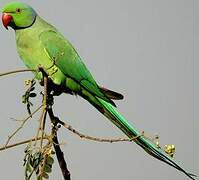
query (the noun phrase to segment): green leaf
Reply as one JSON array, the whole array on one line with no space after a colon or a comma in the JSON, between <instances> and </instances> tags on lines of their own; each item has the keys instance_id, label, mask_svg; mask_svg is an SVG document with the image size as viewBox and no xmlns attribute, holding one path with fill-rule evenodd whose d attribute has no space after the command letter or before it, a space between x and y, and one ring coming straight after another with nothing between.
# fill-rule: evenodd
<instances>
[{"instance_id":1,"label":"green leaf","mask_svg":"<svg viewBox=\"0 0 199 180\"><path fill-rule=\"evenodd\" d=\"M32 170L31 166L29 162L27 162L26 165L26 170L27 172L31 172Z\"/></svg>"},{"instance_id":2,"label":"green leaf","mask_svg":"<svg viewBox=\"0 0 199 180\"><path fill-rule=\"evenodd\" d=\"M29 90L30 92L35 90L35 87L31 87Z\"/></svg>"},{"instance_id":3,"label":"green leaf","mask_svg":"<svg viewBox=\"0 0 199 180\"><path fill-rule=\"evenodd\" d=\"M29 105L29 107L34 105L32 104L29 100L27 105Z\"/></svg>"},{"instance_id":4,"label":"green leaf","mask_svg":"<svg viewBox=\"0 0 199 180\"><path fill-rule=\"evenodd\" d=\"M43 172L42 175L42 177L46 178L44 179L49 179L49 175L47 173Z\"/></svg>"},{"instance_id":5,"label":"green leaf","mask_svg":"<svg viewBox=\"0 0 199 180\"><path fill-rule=\"evenodd\" d=\"M36 159L40 159L41 155L42 156L41 152L36 152L34 155L35 160Z\"/></svg>"},{"instance_id":6,"label":"green leaf","mask_svg":"<svg viewBox=\"0 0 199 180\"><path fill-rule=\"evenodd\" d=\"M48 156L46 160L46 164L51 165L54 163L54 159L50 156Z\"/></svg>"},{"instance_id":7,"label":"green leaf","mask_svg":"<svg viewBox=\"0 0 199 180\"><path fill-rule=\"evenodd\" d=\"M35 93L31 93L30 92L29 97L33 97L32 98L37 96L37 94Z\"/></svg>"},{"instance_id":8,"label":"green leaf","mask_svg":"<svg viewBox=\"0 0 199 180\"><path fill-rule=\"evenodd\" d=\"M42 176L37 176L37 180L42 180Z\"/></svg>"},{"instance_id":9,"label":"green leaf","mask_svg":"<svg viewBox=\"0 0 199 180\"><path fill-rule=\"evenodd\" d=\"M22 95L22 103L25 104L26 104L27 100L26 95Z\"/></svg>"},{"instance_id":10,"label":"green leaf","mask_svg":"<svg viewBox=\"0 0 199 180\"><path fill-rule=\"evenodd\" d=\"M25 153L29 152L31 147L31 144L29 143L24 150Z\"/></svg>"},{"instance_id":11,"label":"green leaf","mask_svg":"<svg viewBox=\"0 0 199 180\"><path fill-rule=\"evenodd\" d=\"M48 173L52 172L52 168L49 166L51 165L45 164L44 168L44 172Z\"/></svg>"}]
</instances>

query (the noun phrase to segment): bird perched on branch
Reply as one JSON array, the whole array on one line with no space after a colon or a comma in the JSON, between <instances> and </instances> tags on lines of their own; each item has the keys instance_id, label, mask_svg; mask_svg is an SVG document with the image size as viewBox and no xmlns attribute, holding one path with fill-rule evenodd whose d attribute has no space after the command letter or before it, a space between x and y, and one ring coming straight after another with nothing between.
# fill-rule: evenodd
<instances>
[{"instance_id":1,"label":"bird perched on branch","mask_svg":"<svg viewBox=\"0 0 199 180\"><path fill-rule=\"evenodd\" d=\"M190 179L194 179L194 175L183 169L172 157L153 142L148 139L132 125L117 111L116 106L112 100L123 99L123 95L105 88L100 87L95 80L70 42L53 26L40 17L34 9L25 3L16 2L12 2L5 5L3 8L2 22L6 29L10 27L15 30L17 49L20 57L28 68L37 70L40 65L42 67L49 78L56 86L59 86L67 92L81 96L89 102L99 111L104 115L131 139L135 137L134 142L144 149L148 154L186 174ZM38 80L42 80L42 72L35 72L36 77Z\"/></svg>"}]
</instances>

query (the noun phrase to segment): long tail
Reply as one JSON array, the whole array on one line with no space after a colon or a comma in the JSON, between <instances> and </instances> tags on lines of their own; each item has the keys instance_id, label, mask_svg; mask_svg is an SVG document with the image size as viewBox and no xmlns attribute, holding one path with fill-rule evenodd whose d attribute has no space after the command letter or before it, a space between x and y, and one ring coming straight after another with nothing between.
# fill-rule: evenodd
<instances>
[{"instance_id":1,"label":"long tail","mask_svg":"<svg viewBox=\"0 0 199 180\"><path fill-rule=\"evenodd\" d=\"M174 159L167 154L160 148L159 148L152 142L141 134L133 125L129 124L125 118L118 112L114 106L109 103L105 101L100 98L96 97L96 98L101 105L101 107L99 107L99 103L97 106L90 98L90 103L91 103L102 113L110 120L121 130L130 138L137 137L135 140L136 143L140 146L148 153L152 156L166 163L180 171L187 175L190 179L195 180L194 176L195 177L197 177L193 174L189 173L183 169L180 165L177 165L180 163L175 162Z\"/></svg>"}]
</instances>

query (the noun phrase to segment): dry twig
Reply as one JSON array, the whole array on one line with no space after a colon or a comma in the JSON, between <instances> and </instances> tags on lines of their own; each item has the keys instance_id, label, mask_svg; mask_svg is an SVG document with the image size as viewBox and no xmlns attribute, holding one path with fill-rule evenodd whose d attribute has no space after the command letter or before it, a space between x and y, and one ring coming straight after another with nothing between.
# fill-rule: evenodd
<instances>
[{"instance_id":1,"label":"dry twig","mask_svg":"<svg viewBox=\"0 0 199 180\"><path fill-rule=\"evenodd\" d=\"M39 140L41 140L42 137L38 137L37 139L33 138L22 141L12 144L1 147L0 146L0 151L3 151L7 149L15 147L21 145L26 144L32 141ZM49 137L48 136L44 136L43 139L49 139Z\"/></svg>"},{"instance_id":2,"label":"dry twig","mask_svg":"<svg viewBox=\"0 0 199 180\"><path fill-rule=\"evenodd\" d=\"M80 132L75 129L70 125L69 125L66 123L58 119L57 118L57 122L61 124L64 127L70 131L78 136L82 139L84 139L100 142L106 142L110 143L117 142L130 142L134 141L141 136L144 136L144 132L143 131L141 135L130 138L103 138L95 137L88 135L86 135Z\"/></svg>"},{"instance_id":3,"label":"dry twig","mask_svg":"<svg viewBox=\"0 0 199 180\"><path fill-rule=\"evenodd\" d=\"M24 72L35 72L38 70L30 69L22 69L20 70L15 70L3 73L0 73L0 78L2 76L6 76L7 75L19 73Z\"/></svg>"},{"instance_id":4,"label":"dry twig","mask_svg":"<svg viewBox=\"0 0 199 180\"><path fill-rule=\"evenodd\" d=\"M40 110L43 105L40 105L33 113L24 119L22 121L21 125L9 136L8 137L8 138L4 146L6 147L10 141L23 127L28 120L36 113Z\"/></svg>"}]
</instances>

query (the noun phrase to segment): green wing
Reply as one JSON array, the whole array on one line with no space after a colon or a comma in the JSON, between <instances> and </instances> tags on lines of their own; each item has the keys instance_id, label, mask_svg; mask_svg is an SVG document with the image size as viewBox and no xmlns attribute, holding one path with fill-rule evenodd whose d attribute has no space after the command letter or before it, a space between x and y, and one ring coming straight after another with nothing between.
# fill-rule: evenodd
<instances>
[{"instance_id":1,"label":"green wing","mask_svg":"<svg viewBox=\"0 0 199 180\"><path fill-rule=\"evenodd\" d=\"M54 61L55 65L61 70L63 74L72 79L82 87L88 91L95 96L99 97L108 102L109 102L114 105L114 102L109 99L100 89L96 82L89 71L88 70L78 54L71 44L60 34L57 32L53 30L47 30L49 31L45 31L40 34L40 38L42 45L50 58Z\"/></svg>"}]
</instances>

